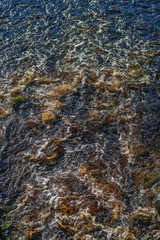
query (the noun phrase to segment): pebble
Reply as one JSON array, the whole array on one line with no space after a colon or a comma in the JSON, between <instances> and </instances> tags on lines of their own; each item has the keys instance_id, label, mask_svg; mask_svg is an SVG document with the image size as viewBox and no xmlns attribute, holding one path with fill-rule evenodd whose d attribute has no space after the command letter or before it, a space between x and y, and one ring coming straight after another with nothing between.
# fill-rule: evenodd
<instances>
[{"instance_id":1,"label":"pebble","mask_svg":"<svg viewBox=\"0 0 160 240\"><path fill-rule=\"evenodd\" d=\"M55 114L51 111L48 111L42 114L42 120L45 122L52 121L56 120L56 118Z\"/></svg>"}]
</instances>

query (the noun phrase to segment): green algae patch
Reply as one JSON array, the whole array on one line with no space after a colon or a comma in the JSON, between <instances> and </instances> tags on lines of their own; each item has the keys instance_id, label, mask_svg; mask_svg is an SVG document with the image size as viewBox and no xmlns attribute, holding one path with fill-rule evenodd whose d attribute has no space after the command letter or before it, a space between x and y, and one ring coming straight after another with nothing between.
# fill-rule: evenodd
<instances>
[{"instance_id":1,"label":"green algae patch","mask_svg":"<svg viewBox=\"0 0 160 240\"><path fill-rule=\"evenodd\" d=\"M11 225L11 221L9 221L7 215L6 218L2 227L1 226L2 230L3 231L8 230Z\"/></svg>"},{"instance_id":2,"label":"green algae patch","mask_svg":"<svg viewBox=\"0 0 160 240\"><path fill-rule=\"evenodd\" d=\"M2 144L4 140L2 136L0 136L0 144Z\"/></svg>"},{"instance_id":3,"label":"green algae patch","mask_svg":"<svg viewBox=\"0 0 160 240\"><path fill-rule=\"evenodd\" d=\"M12 100L12 105L14 109L15 109L24 102L26 101L26 98L23 96L19 96L21 95L14 97L13 102Z\"/></svg>"},{"instance_id":4,"label":"green algae patch","mask_svg":"<svg viewBox=\"0 0 160 240\"><path fill-rule=\"evenodd\" d=\"M3 239L9 239L7 240L13 239L9 237L9 233L11 228L12 223L12 219L9 216L9 212L11 211L11 207L6 205L7 206L3 205L3 206L0 205L1 216L0 219L0 240Z\"/></svg>"},{"instance_id":5,"label":"green algae patch","mask_svg":"<svg viewBox=\"0 0 160 240\"><path fill-rule=\"evenodd\" d=\"M146 170L139 170L137 173L137 179L136 184L138 185L142 183L143 182L144 187L150 187L157 182L159 182L160 180L160 175L159 168L155 168L154 165L150 165Z\"/></svg>"}]
</instances>

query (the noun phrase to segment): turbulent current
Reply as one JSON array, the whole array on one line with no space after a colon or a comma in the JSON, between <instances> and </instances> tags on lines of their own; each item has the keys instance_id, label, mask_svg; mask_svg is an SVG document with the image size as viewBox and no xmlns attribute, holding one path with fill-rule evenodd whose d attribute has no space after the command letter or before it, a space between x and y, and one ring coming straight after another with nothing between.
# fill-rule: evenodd
<instances>
[{"instance_id":1,"label":"turbulent current","mask_svg":"<svg viewBox=\"0 0 160 240\"><path fill-rule=\"evenodd\" d=\"M160 9L159 0L26 0L1 0L0 5L0 240L7 240L160 240L160 96L159 67Z\"/></svg>"}]
</instances>

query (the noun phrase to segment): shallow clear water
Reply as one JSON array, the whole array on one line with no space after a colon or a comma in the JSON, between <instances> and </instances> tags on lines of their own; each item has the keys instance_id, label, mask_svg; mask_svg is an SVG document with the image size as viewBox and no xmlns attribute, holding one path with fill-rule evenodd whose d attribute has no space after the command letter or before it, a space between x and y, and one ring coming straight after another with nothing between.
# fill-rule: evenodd
<instances>
[{"instance_id":1,"label":"shallow clear water","mask_svg":"<svg viewBox=\"0 0 160 240\"><path fill-rule=\"evenodd\" d=\"M63 1L35 0L21 1L7 0L0 3L0 134L0 211L1 239L24 240L31 239L35 240L88 239L114 240L147 239L159 240L160 236L160 172L160 141L159 66L159 34L160 30L159 21L159 1L124 1L96 1L92 0L88 1Z\"/></svg>"}]
</instances>

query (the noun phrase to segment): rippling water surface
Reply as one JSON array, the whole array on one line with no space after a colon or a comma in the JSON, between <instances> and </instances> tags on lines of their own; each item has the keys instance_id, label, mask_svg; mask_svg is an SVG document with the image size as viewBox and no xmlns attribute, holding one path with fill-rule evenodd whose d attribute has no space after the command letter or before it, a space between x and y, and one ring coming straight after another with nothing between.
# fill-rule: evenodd
<instances>
[{"instance_id":1,"label":"rippling water surface","mask_svg":"<svg viewBox=\"0 0 160 240\"><path fill-rule=\"evenodd\" d=\"M158 0L122 0L71 0L6 0L0 2L0 228L0 238L10 240L153 240L160 240L160 138L159 57L160 53L159 46L160 20L159 16L160 6Z\"/></svg>"}]
</instances>

